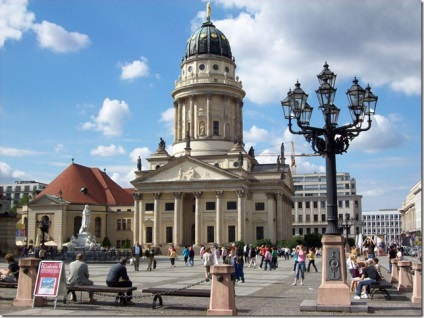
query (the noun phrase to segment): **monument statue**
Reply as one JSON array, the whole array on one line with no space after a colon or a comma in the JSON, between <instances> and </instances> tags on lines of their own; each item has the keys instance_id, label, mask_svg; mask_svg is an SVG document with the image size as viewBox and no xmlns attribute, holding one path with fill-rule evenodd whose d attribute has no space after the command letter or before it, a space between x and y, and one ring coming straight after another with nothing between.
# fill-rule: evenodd
<instances>
[{"instance_id":1,"label":"monument statue","mask_svg":"<svg viewBox=\"0 0 424 318\"><path fill-rule=\"evenodd\" d=\"M207 20L210 21L211 13L211 9L210 2L208 2L206 8L206 12Z\"/></svg>"},{"instance_id":2,"label":"monument statue","mask_svg":"<svg viewBox=\"0 0 424 318\"><path fill-rule=\"evenodd\" d=\"M166 144L164 140L163 141L162 137L160 137L159 148L161 149L165 149Z\"/></svg>"},{"instance_id":3,"label":"monument statue","mask_svg":"<svg viewBox=\"0 0 424 318\"><path fill-rule=\"evenodd\" d=\"M140 155L137 160L137 170L140 171L141 171L141 166L142 168L141 161Z\"/></svg>"},{"instance_id":4,"label":"monument statue","mask_svg":"<svg viewBox=\"0 0 424 318\"><path fill-rule=\"evenodd\" d=\"M190 138L191 140L190 135L188 130L186 133L185 140L186 144L186 148L190 148Z\"/></svg>"},{"instance_id":5,"label":"monument statue","mask_svg":"<svg viewBox=\"0 0 424 318\"><path fill-rule=\"evenodd\" d=\"M79 231L79 234L83 233L87 233L90 223L90 219L91 211L89 207L89 205L85 205L85 207L82 213L82 220L81 227Z\"/></svg>"}]
</instances>

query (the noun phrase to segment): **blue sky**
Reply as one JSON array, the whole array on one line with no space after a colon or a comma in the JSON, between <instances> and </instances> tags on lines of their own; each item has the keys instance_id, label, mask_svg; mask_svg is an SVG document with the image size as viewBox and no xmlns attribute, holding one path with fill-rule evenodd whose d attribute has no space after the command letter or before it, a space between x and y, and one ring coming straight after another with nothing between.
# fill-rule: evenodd
<instances>
[{"instance_id":1,"label":"blue sky","mask_svg":"<svg viewBox=\"0 0 424 318\"><path fill-rule=\"evenodd\" d=\"M104 170L121 186L129 188L136 166L136 158L141 155L144 170L147 166L146 158L157 149L160 136L167 142L167 151L172 154L173 130L173 102L171 93L178 78L187 40L205 19L206 1L188 0L42 0L0 0L0 184L29 179L49 183L74 160L79 164ZM337 171L350 173L357 181L357 193L363 195L363 211L400 207L411 187L421 179L422 154L421 105L421 2L417 0L328 0L324 1L308 0L211 0L212 11L211 20L229 39L237 67L236 73L242 82L246 95L244 102L244 141L247 151L252 145L260 162L275 162L281 142L285 143L288 163L292 141L297 155L314 153L303 137L290 134L280 106L281 101L298 80L309 97L307 102L314 107L311 124L322 128L323 120L314 91L319 87L316 75L320 73L326 60L337 76L335 104L341 109L339 124L343 125L350 120L345 94L355 75L364 89L368 83L379 98L372 128L353 140L347 154L337 155ZM297 173L325 172L325 160L320 157L296 157Z\"/></svg>"}]
</instances>

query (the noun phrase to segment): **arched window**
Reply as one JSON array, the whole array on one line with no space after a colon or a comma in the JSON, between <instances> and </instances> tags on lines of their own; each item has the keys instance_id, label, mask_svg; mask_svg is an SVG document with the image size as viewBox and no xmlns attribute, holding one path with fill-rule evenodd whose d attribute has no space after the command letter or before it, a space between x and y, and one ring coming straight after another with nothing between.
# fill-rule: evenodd
<instances>
[{"instance_id":1,"label":"arched window","mask_svg":"<svg viewBox=\"0 0 424 318\"><path fill-rule=\"evenodd\" d=\"M95 220L95 231L94 235L98 238L101 237L101 219L100 217L96 217Z\"/></svg>"},{"instance_id":2,"label":"arched window","mask_svg":"<svg viewBox=\"0 0 424 318\"><path fill-rule=\"evenodd\" d=\"M74 231L73 229L74 236L78 235L79 231L81 227L82 221L82 217L80 216L76 216L74 219Z\"/></svg>"}]
</instances>

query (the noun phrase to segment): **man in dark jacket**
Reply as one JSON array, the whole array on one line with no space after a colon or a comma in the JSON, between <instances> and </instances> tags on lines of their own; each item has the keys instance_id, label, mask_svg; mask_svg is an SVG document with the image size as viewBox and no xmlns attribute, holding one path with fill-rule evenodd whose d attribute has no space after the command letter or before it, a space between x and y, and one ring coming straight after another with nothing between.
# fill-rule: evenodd
<instances>
[{"instance_id":1,"label":"man in dark jacket","mask_svg":"<svg viewBox=\"0 0 424 318\"><path fill-rule=\"evenodd\" d=\"M395 248L394 249L394 245L390 245L388 253L389 269L388 273L391 273L392 271L392 265L391 260L396 258L397 256L397 252Z\"/></svg>"},{"instance_id":2,"label":"man in dark jacket","mask_svg":"<svg viewBox=\"0 0 424 318\"><path fill-rule=\"evenodd\" d=\"M132 287L132 283L129 278L126 267L127 261L126 257L121 257L119 263L116 264L112 266L110 270L106 279L106 282L107 286L112 287ZM129 291L126 296L126 303L129 304L133 304L132 300L131 302L132 296L132 291Z\"/></svg>"},{"instance_id":3,"label":"man in dark jacket","mask_svg":"<svg viewBox=\"0 0 424 318\"><path fill-rule=\"evenodd\" d=\"M367 267L364 262L359 262L358 264L360 272L362 273L357 285L356 294L353 299L368 298L369 298L370 290L370 285L381 280L381 277L379 276L377 268L374 265L374 261L372 260L368 260L369 264ZM362 286L366 286L366 290L365 294L361 296Z\"/></svg>"}]
</instances>

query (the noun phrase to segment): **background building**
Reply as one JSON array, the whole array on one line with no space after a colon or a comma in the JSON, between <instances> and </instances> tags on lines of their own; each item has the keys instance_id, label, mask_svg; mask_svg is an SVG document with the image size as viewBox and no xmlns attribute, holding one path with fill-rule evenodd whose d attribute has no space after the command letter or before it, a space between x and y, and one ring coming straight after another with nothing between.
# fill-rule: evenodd
<instances>
[{"instance_id":1,"label":"background building","mask_svg":"<svg viewBox=\"0 0 424 318\"><path fill-rule=\"evenodd\" d=\"M293 224L292 235L301 235L310 234L315 232L325 234L327 223L327 204L326 173L315 173L313 174L297 174L293 175L293 181L295 192L293 200L292 213L292 220ZM350 218L356 220L355 224L350 229L349 234L355 235L361 233L361 211L362 213L361 202L362 196L356 193L356 182L354 178L351 178L349 173L337 173L337 185L338 209L339 219L345 217L346 212Z\"/></svg>"},{"instance_id":2,"label":"background building","mask_svg":"<svg viewBox=\"0 0 424 318\"><path fill-rule=\"evenodd\" d=\"M411 189L402 205L402 206L399 210L402 220L402 230L401 234L402 240L402 245L409 246L413 246L416 241L422 241L422 195L421 180L411 188Z\"/></svg>"},{"instance_id":3,"label":"background building","mask_svg":"<svg viewBox=\"0 0 424 318\"><path fill-rule=\"evenodd\" d=\"M47 184L35 181L16 181L12 184L0 184L0 193L2 192L6 200L10 200L11 206L18 204L21 199L26 196L30 199L34 198L39 193L47 186Z\"/></svg>"},{"instance_id":4,"label":"background building","mask_svg":"<svg viewBox=\"0 0 424 318\"><path fill-rule=\"evenodd\" d=\"M364 211L362 214L362 219L363 223L362 232L363 236L377 236L379 241L385 242L385 247L388 244L394 243L399 244L402 225L401 216L400 212L396 209L381 209L378 211Z\"/></svg>"}]
</instances>

